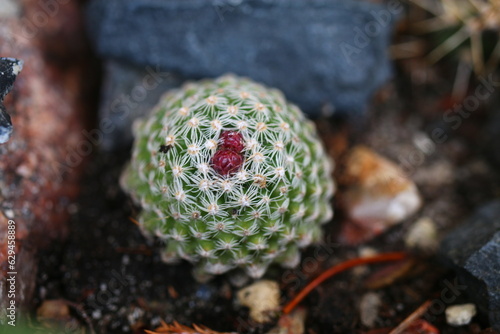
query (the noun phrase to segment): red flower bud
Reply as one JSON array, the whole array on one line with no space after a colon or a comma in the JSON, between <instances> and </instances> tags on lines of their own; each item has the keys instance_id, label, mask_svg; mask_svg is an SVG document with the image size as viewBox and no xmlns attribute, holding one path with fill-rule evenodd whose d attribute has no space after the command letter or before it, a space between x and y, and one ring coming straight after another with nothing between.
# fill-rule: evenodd
<instances>
[{"instance_id":1,"label":"red flower bud","mask_svg":"<svg viewBox=\"0 0 500 334\"><path fill-rule=\"evenodd\" d=\"M239 153L244 149L244 145L243 140L241 133L233 131L223 131L220 136L221 142L222 140L221 147L223 149L229 149Z\"/></svg>"},{"instance_id":2,"label":"red flower bud","mask_svg":"<svg viewBox=\"0 0 500 334\"><path fill-rule=\"evenodd\" d=\"M224 148L215 153L211 161L212 166L216 172L223 176L229 175L235 173L242 166L244 159L242 155L230 149Z\"/></svg>"}]
</instances>

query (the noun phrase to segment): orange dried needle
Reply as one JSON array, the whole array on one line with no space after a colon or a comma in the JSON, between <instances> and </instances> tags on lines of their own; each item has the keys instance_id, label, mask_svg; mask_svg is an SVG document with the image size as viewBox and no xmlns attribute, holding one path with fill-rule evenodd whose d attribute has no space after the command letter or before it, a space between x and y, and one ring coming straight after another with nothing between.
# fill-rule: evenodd
<instances>
[{"instance_id":1,"label":"orange dried needle","mask_svg":"<svg viewBox=\"0 0 500 334\"><path fill-rule=\"evenodd\" d=\"M138 226L140 226L140 224L137 220L132 217L128 217L131 222Z\"/></svg>"},{"instance_id":2,"label":"orange dried needle","mask_svg":"<svg viewBox=\"0 0 500 334\"><path fill-rule=\"evenodd\" d=\"M314 289L325 280L341 272L356 266L374 263L393 261L401 260L407 257L406 252L392 252L390 253L385 253L370 257L356 258L335 265L324 272L304 287L283 309L283 314L288 314Z\"/></svg>"}]
</instances>

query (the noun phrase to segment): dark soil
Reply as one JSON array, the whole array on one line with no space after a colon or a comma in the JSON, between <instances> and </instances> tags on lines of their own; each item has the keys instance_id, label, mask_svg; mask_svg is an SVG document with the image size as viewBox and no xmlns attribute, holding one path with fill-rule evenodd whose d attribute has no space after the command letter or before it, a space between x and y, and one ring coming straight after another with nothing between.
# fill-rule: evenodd
<instances>
[{"instance_id":1,"label":"dark soil","mask_svg":"<svg viewBox=\"0 0 500 334\"><path fill-rule=\"evenodd\" d=\"M176 321L185 325L202 324L218 331L237 331L241 333L265 333L276 324L259 325L249 320L247 309L237 304L235 294L237 290L224 275L205 284L197 283L192 277L190 264L167 265L161 262L159 252L162 246L158 241L145 239L131 219L135 216L138 210L119 188L118 179L122 168L128 158L128 151L109 153L95 153L88 166L78 202L72 207L71 232L65 244L57 244L40 256L40 266L38 275L37 304L45 300L62 298L82 306L82 310L73 314L87 328L93 327L97 333L144 333L142 329L153 329L160 325L160 320L170 323ZM488 324L478 323L458 329L446 325L440 296L448 282L454 282L455 276L432 259L419 259L413 269L391 284L377 290L381 294L383 302L375 328L394 328L425 301L430 299L435 301L425 318L444 333L477 333ZM358 275L348 272L331 279L318 288L301 304L308 312L306 323L307 333L357 333L370 332L360 322L358 305L362 295L368 291L364 284L365 278L382 266L371 266L366 274ZM299 267L294 270L271 269L265 276L281 283L283 303L290 300L308 281L333 264L357 255L357 248L340 245L334 242L342 216L338 215L326 228L325 244L307 250ZM474 191L482 194L491 192L491 177L488 173L482 180L481 186L467 178L444 190L423 187L422 192L427 202L424 211L438 222L441 228L446 229L463 219L475 202L469 203ZM400 114L397 119L403 119L400 127L393 127L393 136L381 135L393 112L387 110L383 113L375 111L370 128L374 130L366 134L383 154L397 158L398 150L404 150L411 133L419 127L413 126L408 130L407 124L422 124L405 121ZM366 244L380 251L404 250L402 236L411 222L405 222ZM453 157L435 154L418 166L417 170L424 169L436 160L445 159L454 162ZM453 302L467 302L466 295L459 294ZM461 148L469 153L468 162L478 155L467 151L467 144ZM468 164L462 163L453 168L456 173L462 167ZM395 147L388 148L385 142L394 142ZM439 218L443 210L449 213L445 218ZM391 101L380 104L382 110Z\"/></svg>"},{"instance_id":2,"label":"dark soil","mask_svg":"<svg viewBox=\"0 0 500 334\"><path fill-rule=\"evenodd\" d=\"M79 305L79 309L72 308L72 314L88 332L92 328L98 333L144 333L144 329L155 329L163 321L169 323L176 321L184 325L201 324L218 331L237 331L241 333L267 333L277 322L259 325L249 320L248 309L237 305L236 289L225 275L203 285L192 278L190 264L167 265L162 262L159 254L162 246L157 240L147 240L133 222L138 210L121 190L118 184L119 175L129 156L129 149L118 152L95 152L88 162L79 200L71 206L70 234L65 243L55 244L40 255L35 306L49 299L65 299ZM423 206L418 214L365 244L380 252L405 250L403 237L411 223L423 216L432 218L442 234L465 219L474 208L500 193L498 178L481 154L480 136L486 122L488 112L484 108L478 111L457 131L450 131L448 141L433 146L433 150L423 151L416 146L415 141L442 124L444 92L450 91L450 84L436 81L429 90L429 85L414 86L405 73L399 73L398 78L378 95L366 121L355 120L349 124L350 144L364 143L402 166L416 182L424 200ZM378 289L383 302L374 328L393 328L427 300L434 301L425 318L443 333L478 333L489 325L478 316L471 325L455 329L445 324L442 292L457 278L435 259L416 254L418 259L410 270L393 282ZM313 291L300 305L307 310L306 333L370 333L360 322L359 302L368 289L365 284L367 277L384 266L369 266L362 275L352 270L332 278ZM325 244L307 249L298 268L290 271L272 267L264 277L280 282L283 304L290 300L306 283L332 265L358 255L358 247L342 245L335 242L342 217L337 210L335 219L325 227ZM331 134L343 127L332 120L323 120L317 124L325 141L329 147ZM435 167L447 165L453 181L442 180L441 168ZM467 302L467 291L447 303Z\"/></svg>"}]
</instances>

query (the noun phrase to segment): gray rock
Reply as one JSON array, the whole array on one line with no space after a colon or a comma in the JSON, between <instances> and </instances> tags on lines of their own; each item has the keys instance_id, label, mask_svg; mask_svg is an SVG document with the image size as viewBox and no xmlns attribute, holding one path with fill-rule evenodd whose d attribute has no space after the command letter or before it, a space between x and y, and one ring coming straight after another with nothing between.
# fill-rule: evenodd
<instances>
[{"instance_id":1,"label":"gray rock","mask_svg":"<svg viewBox=\"0 0 500 334\"><path fill-rule=\"evenodd\" d=\"M0 144L6 143L9 139L13 130L11 119L5 108L3 104L3 100L4 98L12 88L12 87L17 76L21 70L23 65L23 61L12 58L0 58Z\"/></svg>"},{"instance_id":2,"label":"gray rock","mask_svg":"<svg viewBox=\"0 0 500 334\"><path fill-rule=\"evenodd\" d=\"M95 131L84 134L91 140L105 150L113 150L129 145L133 139L131 128L132 124L135 119L148 113L157 103L164 92L180 85L184 80L177 75L160 70L151 66L140 67L121 62L109 60L105 63L104 74L104 80L101 93L101 100L99 110L99 132Z\"/></svg>"},{"instance_id":3,"label":"gray rock","mask_svg":"<svg viewBox=\"0 0 500 334\"><path fill-rule=\"evenodd\" d=\"M482 131L483 135L484 143L483 141L485 154L489 161L497 167L500 167L500 150L498 146L500 142L500 115L499 110L500 106L497 101L486 124L484 131Z\"/></svg>"},{"instance_id":4,"label":"gray rock","mask_svg":"<svg viewBox=\"0 0 500 334\"><path fill-rule=\"evenodd\" d=\"M403 8L399 1L391 1L386 5L350 0L169 0L91 0L87 10L87 24L90 38L101 57L120 59L142 66L159 66L170 71L176 71L189 78L215 77L228 72L250 77L255 80L283 90L288 99L298 104L305 112L318 115L321 110L335 110L341 112L359 112L364 110L368 100L376 89L387 80L391 72L387 51L394 22Z\"/></svg>"},{"instance_id":5,"label":"gray rock","mask_svg":"<svg viewBox=\"0 0 500 334\"><path fill-rule=\"evenodd\" d=\"M452 265L458 275L460 280L466 287L465 292L476 304L481 312L489 317L490 324L495 330L500 330L500 201L494 201L482 207L462 225L454 230L443 240L440 253L447 263Z\"/></svg>"}]
</instances>

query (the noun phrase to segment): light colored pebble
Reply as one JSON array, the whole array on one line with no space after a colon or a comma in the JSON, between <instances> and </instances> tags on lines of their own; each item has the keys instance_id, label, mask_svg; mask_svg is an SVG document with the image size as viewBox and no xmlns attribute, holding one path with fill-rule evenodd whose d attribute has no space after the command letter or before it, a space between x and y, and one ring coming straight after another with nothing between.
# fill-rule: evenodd
<instances>
[{"instance_id":1,"label":"light colored pebble","mask_svg":"<svg viewBox=\"0 0 500 334\"><path fill-rule=\"evenodd\" d=\"M445 312L446 316L446 320L449 325L456 326L461 326L466 325L470 323L472 318L476 315L476 306L471 303L467 304L464 304L451 306L447 307Z\"/></svg>"},{"instance_id":2,"label":"light colored pebble","mask_svg":"<svg viewBox=\"0 0 500 334\"><path fill-rule=\"evenodd\" d=\"M361 246L358 251L359 257L371 257L376 255L379 254L379 251L375 248L367 246Z\"/></svg>"},{"instance_id":3,"label":"light colored pebble","mask_svg":"<svg viewBox=\"0 0 500 334\"><path fill-rule=\"evenodd\" d=\"M419 193L414 183L399 166L368 148L363 146L356 146L350 151L345 160L345 169L341 177L345 182L346 189L340 194L344 208L350 220L373 231L374 235L379 234L388 227L399 223L413 214L419 209L422 203Z\"/></svg>"},{"instance_id":4,"label":"light colored pebble","mask_svg":"<svg viewBox=\"0 0 500 334\"><path fill-rule=\"evenodd\" d=\"M4 212L4 214L7 218L12 219L14 218L14 211L10 209L6 209Z\"/></svg>"},{"instance_id":5,"label":"light colored pebble","mask_svg":"<svg viewBox=\"0 0 500 334\"><path fill-rule=\"evenodd\" d=\"M0 18L6 18L17 17L20 15L21 11L21 5L20 1L12 0L0 0Z\"/></svg>"},{"instance_id":6,"label":"light colored pebble","mask_svg":"<svg viewBox=\"0 0 500 334\"><path fill-rule=\"evenodd\" d=\"M369 257L377 255L379 252L378 250L372 247L366 246L361 246L358 251L358 256L361 257ZM360 265L362 266L356 266L356 267L352 269L352 274L356 277L358 277L364 275L368 272L369 268L369 267L365 265Z\"/></svg>"},{"instance_id":7,"label":"light colored pebble","mask_svg":"<svg viewBox=\"0 0 500 334\"><path fill-rule=\"evenodd\" d=\"M250 316L255 322L262 323L272 320L271 319L279 309L279 301L280 295L279 286L276 281L266 280L260 280L238 291L237 298L241 305L246 306L250 308Z\"/></svg>"},{"instance_id":8,"label":"light colored pebble","mask_svg":"<svg viewBox=\"0 0 500 334\"><path fill-rule=\"evenodd\" d=\"M374 327L376 319L378 318L379 308L382 303L381 297L378 293L372 292L368 292L362 296L360 303L360 319L362 324L370 328Z\"/></svg>"},{"instance_id":9,"label":"light colored pebble","mask_svg":"<svg viewBox=\"0 0 500 334\"><path fill-rule=\"evenodd\" d=\"M437 248L439 244L438 239L437 233L437 229L435 224L430 218L424 217L416 221L411 227L405 237L405 243L408 248L417 249L428 252L434 252Z\"/></svg>"}]
</instances>

